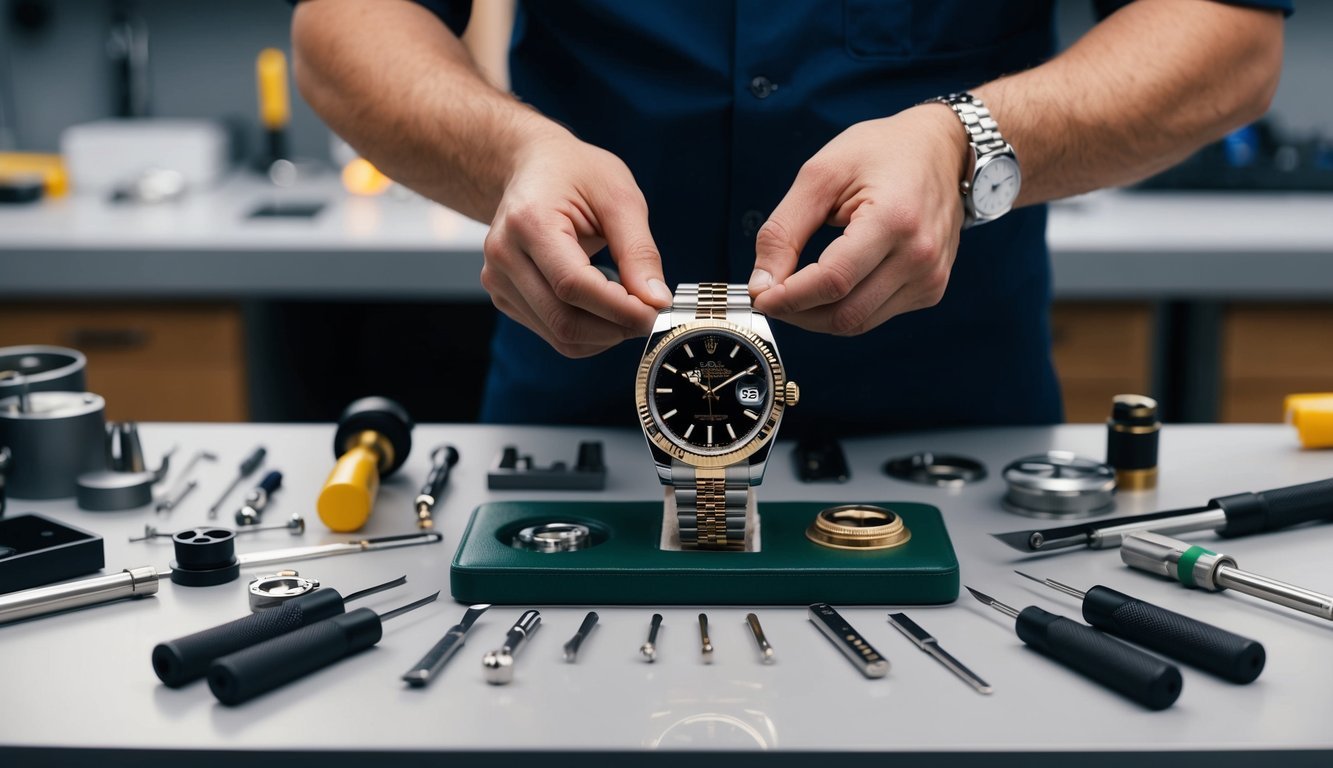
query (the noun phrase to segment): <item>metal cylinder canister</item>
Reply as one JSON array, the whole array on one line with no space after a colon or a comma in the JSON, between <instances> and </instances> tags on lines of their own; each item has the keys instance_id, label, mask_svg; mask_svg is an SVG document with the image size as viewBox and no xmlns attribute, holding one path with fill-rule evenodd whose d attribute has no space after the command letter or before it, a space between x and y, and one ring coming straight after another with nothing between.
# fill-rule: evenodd
<instances>
[{"instance_id":1,"label":"metal cylinder canister","mask_svg":"<svg viewBox=\"0 0 1333 768\"><path fill-rule=\"evenodd\" d=\"M0 398L10 397L23 389L33 392L44 391L83 392L87 387L85 380L86 358L81 352L69 348L45 345L0 346ZM10 372L20 375L11 378L2 375Z\"/></svg>"},{"instance_id":2,"label":"metal cylinder canister","mask_svg":"<svg viewBox=\"0 0 1333 768\"><path fill-rule=\"evenodd\" d=\"M16 396L0 399L0 445L9 447L12 456L7 485L8 494L16 498L37 500L71 497L76 494L78 475L106 467L105 402L101 396L88 392L34 391L24 397Z\"/></svg>"},{"instance_id":3,"label":"metal cylinder canister","mask_svg":"<svg viewBox=\"0 0 1333 768\"><path fill-rule=\"evenodd\" d=\"M1158 453L1161 425L1157 401L1149 397L1131 394L1120 394L1113 398L1111 415L1107 422L1107 464L1116 471L1117 486L1123 491L1149 490L1156 487L1158 478Z\"/></svg>"}]
</instances>

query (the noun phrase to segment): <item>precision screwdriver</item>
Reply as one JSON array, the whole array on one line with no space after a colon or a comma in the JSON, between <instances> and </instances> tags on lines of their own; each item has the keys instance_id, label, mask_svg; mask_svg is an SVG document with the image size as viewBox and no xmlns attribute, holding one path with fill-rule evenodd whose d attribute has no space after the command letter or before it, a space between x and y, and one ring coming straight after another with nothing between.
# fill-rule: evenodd
<instances>
[{"instance_id":1,"label":"precision screwdriver","mask_svg":"<svg viewBox=\"0 0 1333 768\"><path fill-rule=\"evenodd\" d=\"M264 460L266 455L266 448L261 445L255 448L239 465L238 474L231 482L213 505L208 510L209 519L215 519L219 510L226 500L236 488L242 482L257 470Z\"/></svg>"},{"instance_id":2,"label":"precision screwdriver","mask_svg":"<svg viewBox=\"0 0 1333 768\"><path fill-rule=\"evenodd\" d=\"M1175 702L1182 689L1182 677L1177 667L1087 626L1034 606L1029 606L1020 611L996 600L968 586L968 591L979 601L1016 620L1016 633L1029 646L1076 672L1115 691L1152 710L1165 709Z\"/></svg>"},{"instance_id":3,"label":"precision screwdriver","mask_svg":"<svg viewBox=\"0 0 1333 768\"><path fill-rule=\"evenodd\" d=\"M1258 642L1100 585L1095 585L1084 592L1051 579L1041 579L1020 571L1014 571L1019 575L1081 600L1083 620L1094 627L1217 675L1232 682L1246 684L1256 679L1264 668L1266 657L1265 648Z\"/></svg>"},{"instance_id":4,"label":"precision screwdriver","mask_svg":"<svg viewBox=\"0 0 1333 768\"><path fill-rule=\"evenodd\" d=\"M256 644L345 613L346 603L406 584L405 576L342 597L335 589L322 588L284 602L279 606L173 640L158 644L153 650L151 658L153 669L162 682L171 687L180 687L205 675L214 660Z\"/></svg>"},{"instance_id":5,"label":"precision screwdriver","mask_svg":"<svg viewBox=\"0 0 1333 768\"><path fill-rule=\"evenodd\" d=\"M425 530L433 528L433 512L449 480L452 468L459 461L459 452L453 445L444 444L433 449L430 455L432 466L427 478L414 502L414 506L417 516L419 529Z\"/></svg>"},{"instance_id":6,"label":"precision screwdriver","mask_svg":"<svg viewBox=\"0 0 1333 768\"><path fill-rule=\"evenodd\" d=\"M219 701L228 705L238 705L258 696L373 646L382 638L384 621L400 616L435 601L439 595L438 591L428 596L380 615L368 608L360 608L273 638L218 659L208 669L208 681L210 689Z\"/></svg>"},{"instance_id":7,"label":"precision screwdriver","mask_svg":"<svg viewBox=\"0 0 1333 768\"><path fill-rule=\"evenodd\" d=\"M1144 530L1178 534L1212 529L1221 536L1230 538L1279 529L1303 523L1333 518L1333 477L1324 480L1255 493L1242 493L1211 499L1205 506L1123 517L1049 529L1018 531L991 536L1022 552L1043 552L1082 547L1101 549L1119 547L1127 536Z\"/></svg>"},{"instance_id":8,"label":"precision screwdriver","mask_svg":"<svg viewBox=\"0 0 1333 768\"><path fill-rule=\"evenodd\" d=\"M1139 533L1126 538L1121 553L1123 562L1131 567L1177 580L1188 587L1195 587L1214 592L1229 588L1327 620L1333 620L1333 597L1239 569L1234 558L1157 533Z\"/></svg>"},{"instance_id":9,"label":"precision screwdriver","mask_svg":"<svg viewBox=\"0 0 1333 768\"><path fill-rule=\"evenodd\" d=\"M255 525L261 522L263 513L275 492L281 488L283 476L280 471L274 470L268 472L258 484L246 495L244 504L234 515L237 525L244 526Z\"/></svg>"},{"instance_id":10,"label":"precision screwdriver","mask_svg":"<svg viewBox=\"0 0 1333 768\"><path fill-rule=\"evenodd\" d=\"M491 604L475 604L468 608L460 622L449 628L443 636L412 669L402 675L401 679L415 687L425 687L457 652L464 644L466 635L476 620L490 608Z\"/></svg>"},{"instance_id":11,"label":"precision screwdriver","mask_svg":"<svg viewBox=\"0 0 1333 768\"><path fill-rule=\"evenodd\" d=\"M582 644L599 620L599 615L594 611L589 611L573 637L563 647L564 661L571 663L575 662Z\"/></svg>"}]
</instances>

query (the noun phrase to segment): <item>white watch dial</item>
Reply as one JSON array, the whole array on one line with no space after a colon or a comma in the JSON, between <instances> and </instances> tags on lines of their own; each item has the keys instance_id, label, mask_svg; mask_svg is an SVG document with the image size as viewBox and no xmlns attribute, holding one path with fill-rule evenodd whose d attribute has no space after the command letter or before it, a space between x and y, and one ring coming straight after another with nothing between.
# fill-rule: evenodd
<instances>
[{"instance_id":1,"label":"white watch dial","mask_svg":"<svg viewBox=\"0 0 1333 768\"><path fill-rule=\"evenodd\" d=\"M981 167L974 179L971 191L972 205L979 217L994 217L1004 214L1011 208L1019 193L1021 178L1019 166L1011 157L1001 155L993 158Z\"/></svg>"}]
</instances>

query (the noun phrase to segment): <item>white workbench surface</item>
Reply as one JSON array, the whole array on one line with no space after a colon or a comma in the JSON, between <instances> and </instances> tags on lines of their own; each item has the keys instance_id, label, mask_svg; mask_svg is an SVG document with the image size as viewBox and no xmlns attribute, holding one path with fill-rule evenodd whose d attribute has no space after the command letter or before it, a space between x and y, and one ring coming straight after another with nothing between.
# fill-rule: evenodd
<instances>
[{"instance_id":1,"label":"white workbench surface","mask_svg":"<svg viewBox=\"0 0 1333 768\"><path fill-rule=\"evenodd\" d=\"M398 679L463 612L448 599L387 624L380 646L238 708L219 705L202 682L175 691L159 684L148 662L153 644L245 614L245 579L213 588L181 588L164 581L158 595L0 627L0 675L5 687L0 746L108 750L175 750L128 757L129 752L62 753L51 765L95 755L93 762L179 765L182 751L206 750L185 764L217 763L220 750L252 752L370 750L378 763L439 761L421 753L555 750L640 753L640 766L669 750L693 750L695 766L706 751L724 751L725 765L760 752L916 753L909 762L1056 764L1064 754L1114 752L1164 753L1135 758L1140 763L1253 764L1252 750L1288 750L1275 765L1319 764L1318 758L1289 751L1333 749L1333 692L1327 664L1333 629L1328 623L1241 595L1195 592L1122 566L1116 551L1080 551L1029 560L986 535L1042 525L1000 510L1001 466L1020 455L1057 447L1096 457L1104 451L1104 429L1096 425L931 433L847 441L853 479L848 484L801 484L794 479L789 444L778 445L760 499L840 502L911 500L936 504L947 521L966 582L1017 606L1033 604L1076 617L1077 602L1017 577L1014 566L1082 588L1101 583L1258 639L1267 646L1268 665L1257 683L1239 687L1186 667L1184 693L1172 709L1152 713L1026 650L1013 633L1013 622L965 596L952 606L904 609L957 657L994 684L994 696L979 696L907 642L886 621L886 607L845 607L843 613L894 665L887 679L866 680L806 621L804 608L756 608L778 657L774 666L760 665L742 617L753 607L707 607L717 661L700 663L695 608L666 608L658 663L646 664L637 653L654 606L605 608L576 665L561 662L561 649L589 607L542 608L544 624L518 658L515 683L504 688L485 684L479 663L525 606L497 606L483 617L440 680L425 690L410 690ZM433 425L417 427L408 463L383 489L365 535L412 532L411 501L425 474L430 447L448 440L463 453L439 516L444 544L302 562L300 571L344 592L407 573L410 584L363 603L384 610L448 585L448 566L471 509L486 499L660 499L641 434L628 431ZM331 426L146 424L141 431L149 455L179 444L178 460L201 448L216 451L222 461L204 467L197 492L169 517L142 510L113 513L79 512L72 501L11 502L9 515L36 511L102 534L109 569L168 563L171 542L126 543L147 521L172 529L205 523L205 510L247 452L259 442L286 480L267 515L268 523L300 510L311 520L302 545L349 538L328 533L314 514L314 500L331 463ZM1294 434L1278 426L1168 426L1162 436L1160 490L1119 500L1120 514L1198 505L1214 495L1273 488L1333 476L1333 453L1298 451ZM484 474L503 444L514 443L541 463L572 459L579 439L605 439L610 481L602 493L489 493ZM1193 538L1236 557L1241 567L1325 592L1333 591L1333 524L1221 542L1209 534ZM879 473L885 458L922 449L966 453L985 461L991 476L957 492L901 483ZM291 546L288 534L268 531L239 542L241 552Z\"/></svg>"},{"instance_id":2,"label":"white workbench surface","mask_svg":"<svg viewBox=\"0 0 1333 768\"><path fill-rule=\"evenodd\" d=\"M312 178L291 189L278 189L253 175L236 175L214 190L191 194L178 203L150 206L117 205L97 196L81 195L30 205L0 206L0 297L295 298L485 299L479 281L485 226L413 195L361 199L344 194L333 175ZM1326 298L1333 295L1333 194L1237 194L1127 193L1112 190L1053 205L1049 231L1056 296L1092 298ZM325 202L325 209L312 219L248 219L249 212L269 201Z\"/></svg>"}]
</instances>

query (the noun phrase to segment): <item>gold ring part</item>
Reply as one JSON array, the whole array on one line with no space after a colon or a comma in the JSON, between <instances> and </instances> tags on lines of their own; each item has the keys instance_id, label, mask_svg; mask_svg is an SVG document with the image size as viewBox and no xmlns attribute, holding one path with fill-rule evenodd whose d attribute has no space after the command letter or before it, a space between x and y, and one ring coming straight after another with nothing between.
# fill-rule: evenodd
<instances>
[{"instance_id":1,"label":"gold ring part","mask_svg":"<svg viewBox=\"0 0 1333 768\"><path fill-rule=\"evenodd\" d=\"M862 504L853 504L826 508L820 511L806 532L807 538L819 545L831 548L853 550L877 550L897 547L907 542L911 536L910 530L905 526L900 516L887 508Z\"/></svg>"}]
</instances>

